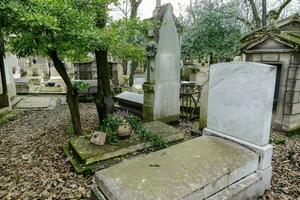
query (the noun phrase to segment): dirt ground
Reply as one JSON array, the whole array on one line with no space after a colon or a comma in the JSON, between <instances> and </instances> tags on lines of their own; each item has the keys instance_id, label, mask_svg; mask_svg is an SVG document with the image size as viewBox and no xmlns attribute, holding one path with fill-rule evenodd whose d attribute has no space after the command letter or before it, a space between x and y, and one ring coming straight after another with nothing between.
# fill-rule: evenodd
<instances>
[{"instance_id":1,"label":"dirt ground","mask_svg":"<svg viewBox=\"0 0 300 200\"><path fill-rule=\"evenodd\" d=\"M0 199L21 199L25 200L38 199L87 199L89 195L89 187L93 182L93 176L86 176L76 175L63 152L62 147L72 136L65 134L69 123L69 114L67 106L60 105L55 110L41 111L28 111L24 112L14 120L0 126ZM300 136L287 137L281 133L273 132L271 138L272 144L274 145L273 162L273 172L272 187L261 199L297 199L300 195ZM98 123L95 108L93 104L88 103L80 105L83 127L85 132L92 132L96 127ZM187 131L193 127L197 127L196 123L185 124L181 127Z\"/></svg>"}]
</instances>

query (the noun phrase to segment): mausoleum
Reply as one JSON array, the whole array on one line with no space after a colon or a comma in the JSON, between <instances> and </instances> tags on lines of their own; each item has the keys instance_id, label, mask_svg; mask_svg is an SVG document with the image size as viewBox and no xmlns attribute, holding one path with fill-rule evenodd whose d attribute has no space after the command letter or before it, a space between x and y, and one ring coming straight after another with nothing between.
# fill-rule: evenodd
<instances>
[{"instance_id":1,"label":"mausoleum","mask_svg":"<svg viewBox=\"0 0 300 200\"><path fill-rule=\"evenodd\" d=\"M252 62L258 62L273 65L277 67L276 84L273 106L273 112L272 127L278 130L288 131L300 128L300 18L299 13L288 18L281 20L276 23L257 30L249 34L242 39L242 45L240 52L243 61ZM249 83L250 87L253 83Z\"/></svg>"}]
</instances>

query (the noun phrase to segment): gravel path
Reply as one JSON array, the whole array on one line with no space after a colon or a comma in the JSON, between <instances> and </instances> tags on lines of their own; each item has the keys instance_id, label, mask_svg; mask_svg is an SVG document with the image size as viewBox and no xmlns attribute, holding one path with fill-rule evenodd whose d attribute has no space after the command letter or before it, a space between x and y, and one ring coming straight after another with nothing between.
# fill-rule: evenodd
<instances>
[{"instance_id":1,"label":"gravel path","mask_svg":"<svg viewBox=\"0 0 300 200\"><path fill-rule=\"evenodd\" d=\"M0 127L0 199L72 199L87 199L89 195L89 187L93 182L93 177L89 176L85 177L75 174L70 164L67 160L62 150L62 145L66 143L71 137L65 133L69 123L69 114L67 106L60 105L55 110L47 111L29 111L25 112L15 120L8 123ZM272 189L268 191L261 199L274 199L293 200L299 198L300 194L300 136L287 137L280 133L274 132L271 137L274 146L273 161L273 170ZM97 115L93 104L88 103L80 105L83 127L85 132L91 132L97 127ZM193 127L198 127L194 124L183 124L182 129L190 130ZM274 144L280 141L285 144Z\"/></svg>"}]
</instances>

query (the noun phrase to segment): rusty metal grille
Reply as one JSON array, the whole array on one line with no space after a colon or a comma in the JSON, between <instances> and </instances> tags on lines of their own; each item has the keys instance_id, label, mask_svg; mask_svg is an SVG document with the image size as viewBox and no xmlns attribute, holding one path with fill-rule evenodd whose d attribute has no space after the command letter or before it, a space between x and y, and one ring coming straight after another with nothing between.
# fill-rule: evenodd
<instances>
[{"instance_id":1,"label":"rusty metal grille","mask_svg":"<svg viewBox=\"0 0 300 200\"><path fill-rule=\"evenodd\" d=\"M201 91L202 87L193 83L183 83L181 84L180 93L180 116L182 121L188 121L193 120L199 118L200 102Z\"/></svg>"}]
</instances>

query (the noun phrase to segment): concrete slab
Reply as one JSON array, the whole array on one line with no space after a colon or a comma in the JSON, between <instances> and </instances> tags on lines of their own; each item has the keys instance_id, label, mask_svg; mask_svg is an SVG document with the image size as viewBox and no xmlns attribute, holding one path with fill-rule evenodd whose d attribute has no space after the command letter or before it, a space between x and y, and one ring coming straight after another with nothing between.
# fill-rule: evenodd
<instances>
[{"instance_id":1,"label":"concrete slab","mask_svg":"<svg viewBox=\"0 0 300 200\"><path fill-rule=\"evenodd\" d=\"M58 97L50 96L24 96L22 100L18 103L16 104L14 108L19 109L54 109L57 103L57 101Z\"/></svg>"},{"instance_id":2,"label":"concrete slab","mask_svg":"<svg viewBox=\"0 0 300 200\"><path fill-rule=\"evenodd\" d=\"M83 163L87 165L97 162L118 157L123 156L134 153L138 151L143 150L149 147L151 147L151 143L145 143L139 140L138 135L134 134L130 138L125 140L121 140L119 145L110 145L98 146L90 143L90 138L84 137L75 138L70 141L71 146L78 156ZM165 124L161 122L155 121L156 122L145 123L144 126L149 129L153 132L159 134L169 142L173 142L185 139L184 138L184 132L169 125Z\"/></svg>"},{"instance_id":3,"label":"concrete slab","mask_svg":"<svg viewBox=\"0 0 300 200\"><path fill-rule=\"evenodd\" d=\"M96 183L101 192L105 195L107 199L122 200L138 200L145 199L150 200L162 199L166 200L181 199L203 199L208 197L227 187L233 183L252 173L257 169L259 156L246 148L230 141L219 138L207 136L191 140L171 147L133 160L127 161L96 173Z\"/></svg>"}]
</instances>

